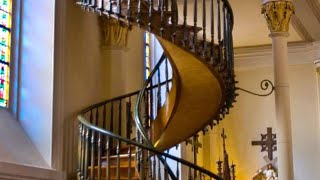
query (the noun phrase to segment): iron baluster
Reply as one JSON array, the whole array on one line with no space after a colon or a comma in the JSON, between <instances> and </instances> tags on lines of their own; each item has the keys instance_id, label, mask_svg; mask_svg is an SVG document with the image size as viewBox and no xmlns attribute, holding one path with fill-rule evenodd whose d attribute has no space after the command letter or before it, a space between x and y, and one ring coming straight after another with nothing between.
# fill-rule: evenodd
<instances>
[{"instance_id":1,"label":"iron baluster","mask_svg":"<svg viewBox=\"0 0 320 180\"><path fill-rule=\"evenodd\" d=\"M77 171L80 175L81 169L81 159L82 143L82 134L81 136L82 132L82 125L83 124L79 123L79 127L78 128L79 132L78 145L78 164Z\"/></svg>"},{"instance_id":2,"label":"iron baluster","mask_svg":"<svg viewBox=\"0 0 320 180\"><path fill-rule=\"evenodd\" d=\"M153 12L153 0L149 0L149 6L148 21L148 31L152 32L150 31L152 31L152 26Z\"/></svg>"},{"instance_id":3,"label":"iron baluster","mask_svg":"<svg viewBox=\"0 0 320 180\"><path fill-rule=\"evenodd\" d=\"M203 58L207 57L206 56L207 49L206 34L206 1L204 0L202 0L202 17L203 23L202 21L203 25L203 45L202 49L203 47L202 54Z\"/></svg>"},{"instance_id":4,"label":"iron baluster","mask_svg":"<svg viewBox=\"0 0 320 180\"><path fill-rule=\"evenodd\" d=\"M178 19L178 15L177 0L172 0L171 5L172 16L171 19L172 29L173 31L172 32L171 39L174 43L176 36L176 30L177 30L176 28Z\"/></svg>"},{"instance_id":5,"label":"iron baluster","mask_svg":"<svg viewBox=\"0 0 320 180\"><path fill-rule=\"evenodd\" d=\"M179 171L180 173L179 166L179 162L177 162L176 171L176 176L178 180L179 178L180 174Z\"/></svg>"},{"instance_id":6,"label":"iron baluster","mask_svg":"<svg viewBox=\"0 0 320 180\"><path fill-rule=\"evenodd\" d=\"M161 105L161 73L159 69L157 72L158 85L157 88L157 107L156 111L157 110L156 112L158 113L159 109L160 111Z\"/></svg>"},{"instance_id":7,"label":"iron baluster","mask_svg":"<svg viewBox=\"0 0 320 180\"><path fill-rule=\"evenodd\" d=\"M192 175L191 167L189 167L188 176L188 180L193 180Z\"/></svg>"},{"instance_id":8,"label":"iron baluster","mask_svg":"<svg viewBox=\"0 0 320 180\"><path fill-rule=\"evenodd\" d=\"M197 40L198 42L197 37L197 0L194 0L194 30L193 34L194 32L193 37L193 49L196 54L197 52Z\"/></svg>"},{"instance_id":9,"label":"iron baluster","mask_svg":"<svg viewBox=\"0 0 320 180\"><path fill-rule=\"evenodd\" d=\"M132 18L131 15L132 17L131 6L131 0L128 0L127 7L127 15L126 19L127 17L127 21L129 28L131 25Z\"/></svg>"},{"instance_id":10,"label":"iron baluster","mask_svg":"<svg viewBox=\"0 0 320 180\"><path fill-rule=\"evenodd\" d=\"M218 50L218 54L219 64L222 64L222 48L223 44L222 46L221 31L221 9L220 0L217 0L217 4L218 8L217 6L218 14L218 31L217 29L218 33L218 44L219 42Z\"/></svg>"},{"instance_id":11,"label":"iron baluster","mask_svg":"<svg viewBox=\"0 0 320 180\"><path fill-rule=\"evenodd\" d=\"M98 132L98 144L97 142L98 150L98 161L97 159L98 163L98 180L101 180L101 166L102 150L101 151L102 145L101 147L102 138L101 133Z\"/></svg>"},{"instance_id":12,"label":"iron baluster","mask_svg":"<svg viewBox=\"0 0 320 180\"><path fill-rule=\"evenodd\" d=\"M109 180L110 178L110 148L111 150L110 143L110 139L108 135L106 138L106 179Z\"/></svg>"},{"instance_id":13,"label":"iron baluster","mask_svg":"<svg viewBox=\"0 0 320 180\"><path fill-rule=\"evenodd\" d=\"M184 28L183 33L184 31L183 36L183 47L186 47L187 43L186 45L188 39L187 28L187 0L184 0L183 3L183 26Z\"/></svg>"},{"instance_id":14,"label":"iron baluster","mask_svg":"<svg viewBox=\"0 0 320 180\"><path fill-rule=\"evenodd\" d=\"M85 154L86 150L85 152L86 148L86 133L85 128L86 127L82 126L82 140L81 155L81 172L80 176L81 174L81 179L83 179L85 168L86 167L85 164Z\"/></svg>"},{"instance_id":15,"label":"iron baluster","mask_svg":"<svg viewBox=\"0 0 320 180\"><path fill-rule=\"evenodd\" d=\"M118 21L121 16L121 12L122 8L121 10L121 4L122 4L121 0L117 0L117 15Z\"/></svg>"},{"instance_id":16,"label":"iron baluster","mask_svg":"<svg viewBox=\"0 0 320 180\"><path fill-rule=\"evenodd\" d=\"M158 180L161 180L161 172L160 159L158 157Z\"/></svg>"},{"instance_id":17,"label":"iron baluster","mask_svg":"<svg viewBox=\"0 0 320 180\"><path fill-rule=\"evenodd\" d=\"M93 130L91 130L91 155L90 160L91 158L91 162L90 165L91 163L90 179L94 179L95 175L94 171L95 169L95 156L96 158L95 153L95 131Z\"/></svg>"},{"instance_id":18,"label":"iron baluster","mask_svg":"<svg viewBox=\"0 0 320 180\"><path fill-rule=\"evenodd\" d=\"M116 155L117 159L116 163L117 161L116 166L117 164L116 171L116 179L119 180L120 178L120 144L121 144L120 140L117 140Z\"/></svg>"},{"instance_id":19,"label":"iron baluster","mask_svg":"<svg viewBox=\"0 0 320 180\"><path fill-rule=\"evenodd\" d=\"M114 110L113 105L113 101L111 104L111 108L110 117L111 115L110 120L110 131L113 132L114 132L114 121L113 123L114 119L113 116L114 118L114 111L113 113ZM113 141L111 138L110 143L110 145L113 146Z\"/></svg>"},{"instance_id":20,"label":"iron baluster","mask_svg":"<svg viewBox=\"0 0 320 180\"><path fill-rule=\"evenodd\" d=\"M131 175L132 177L131 172L131 155L132 157L131 152L132 154L131 150L131 146L132 145L128 144L128 180L131 180Z\"/></svg>"},{"instance_id":21,"label":"iron baluster","mask_svg":"<svg viewBox=\"0 0 320 180\"><path fill-rule=\"evenodd\" d=\"M88 158L89 154L89 131L90 131L87 127L85 133L86 138L85 147L85 159L84 163L85 161L84 166L84 179L86 180L88 177L88 166L89 156Z\"/></svg>"},{"instance_id":22,"label":"iron baluster","mask_svg":"<svg viewBox=\"0 0 320 180\"><path fill-rule=\"evenodd\" d=\"M211 8L211 12L210 10L211 14L211 39L210 48L211 46L210 55L210 64L211 62L214 66L216 64L215 60L215 56L214 41L214 18L215 20L214 15L214 0L209 1L211 2L210 6Z\"/></svg>"},{"instance_id":23,"label":"iron baluster","mask_svg":"<svg viewBox=\"0 0 320 180\"><path fill-rule=\"evenodd\" d=\"M169 93L169 76L168 67L169 69L168 64L168 60L166 57L165 64L165 71L166 85L166 93Z\"/></svg>"},{"instance_id":24,"label":"iron baluster","mask_svg":"<svg viewBox=\"0 0 320 180\"><path fill-rule=\"evenodd\" d=\"M220 71L224 71L226 67L227 63L227 61L226 63L228 57L227 54L227 29L226 25L227 21L226 20L225 3L223 3L223 8L222 6L223 10L223 44L224 56L223 60L224 59L222 64L221 66L223 67L220 67Z\"/></svg>"},{"instance_id":25,"label":"iron baluster","mask_svg":"<svg viewBox=\"0 0 320 180\"><path fill-rule=\"evenodd\" d=\"M126 111L127 117L126 115L127 119L126 117L127 120L126 133L127 140L128 139L130 139L131 131L131 127L132 129L131 124L131 99L130 97L129 102L126 103Z\"/></svg>"},{"instance_id":26,"label":"iron baluster","mask_svg":"<svg viewBox=\"0 0 320 180\"><path fill-rule=\"evenodd\" d=\"M138 8L137 21L138 27L141 27L143 23L141 19L142 17L141 18L141 13L142 9L141 8L142 4L142 0L139 0L138 3Z\"/></svg>"},{"instance_id":27,"label":"iron baluster","mask_svg":"<svg viewBox=\"0 0 320 180\"><path fill-rule=\"evenodd\" d=\"M118 109L119 107L118 111L119 115L118 113L118 133L121 137L122 133L122 100L119 100L119 105Z\"/></svg>"},{"instance_id":28,"label":"iron baluster","mask_svg":"<svg viewBox=\"0 0 320 180\"><path fill-rule=\"evenodd\" d=\"M163 36L165 32L164 31L165 21L164 23L165 19L164 20L165 13L165 9L164 0L159 0L160 4L160 14L161 12L160 17L160 36Z\"/></svg>"}]
</instances>

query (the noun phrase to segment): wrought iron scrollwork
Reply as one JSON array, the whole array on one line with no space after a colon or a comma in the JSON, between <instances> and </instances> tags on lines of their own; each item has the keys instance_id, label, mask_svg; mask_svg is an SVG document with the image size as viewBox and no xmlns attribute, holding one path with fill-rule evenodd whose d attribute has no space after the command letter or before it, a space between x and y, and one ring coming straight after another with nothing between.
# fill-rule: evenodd
<instances>
[{"instance_id":1,"label":"wrought iron scrollwork","mask_svg":"<svg viewBox=\"0 0 320 180\"><path fill-rule=\"evenodd\" d=\"M270 80L267 79L263 80L260 82L260 88L264 91L269 91L267 90L271 91L265 94L261 94L255 93L245 89L238 87L236 87L236 90L240 90L247 93L258 96L265 97L271 95L275 89L274 85L273 84Z\"/></svg>"}]
</instances>

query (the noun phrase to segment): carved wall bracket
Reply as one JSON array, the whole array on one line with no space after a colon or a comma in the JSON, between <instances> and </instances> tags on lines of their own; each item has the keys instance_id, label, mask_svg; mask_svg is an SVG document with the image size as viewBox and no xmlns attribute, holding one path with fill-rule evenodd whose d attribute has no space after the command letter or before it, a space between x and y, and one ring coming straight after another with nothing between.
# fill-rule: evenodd
<instances>
[{"instance_id":1,"label":"carved wall bracket","mask_svg":"<svg viewBox=\"0 0 320 180\"><path fill-rule=\"evenodd\" d=\"M271 1L262 5L262 13L265 17L267 21L268 27L271 32L271 33L276 32L288 32L289 28L290 19L293 13L294 14L295 13L293 3L290 1Z\"/></svg>"},{"instance_id":2,"label":"carved wall bracket","mask_svg":"<svg viewBox=\"0 0 320 180\"><path fill-rule=\"evenodd\" d=\"M255 93L245 89L238 87L236 87L236 90L240 90L247 93L258 96L268 96L272 94L275 89L274 85L273 84L270 80L264 79L266 80L262 80L260 84L260 88L265 91L269 90L271 92L269 92L265 94L261 94Z\"/></svg>"},{"instance_id":3,"label":"carved wall bracket","mask_svg":"<svg viewBox=\"0 0 320 180\"><path fill-rule=\"evenodd\" d=\"M110 18L104 16L100 16L102 17L99 17L99 22L102 35L101 38L101 43L102 47L116 47L125 48L127 44L129 27L124 23L120 21Z\"/></svg>"}]
</instances>

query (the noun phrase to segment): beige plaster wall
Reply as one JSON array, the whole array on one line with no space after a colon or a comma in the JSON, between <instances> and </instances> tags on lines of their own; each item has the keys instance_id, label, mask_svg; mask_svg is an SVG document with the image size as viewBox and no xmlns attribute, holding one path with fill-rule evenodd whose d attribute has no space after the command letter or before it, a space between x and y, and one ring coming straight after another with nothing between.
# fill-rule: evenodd
<instances>
[{"instance_id":1,"label":"beige plaster wall","mask_svg":"<svg viewBox=\"0 0 320 180\"><path fill-rule=\"evenodd\" d=\"M251 141L256 140L260 140L260 133L266 133L266 127L274 127L275 121L274 95L266 97L258 97L239 92L240 96L237 98L237 102L231 112L223 122L207 135L204 138L204 149L206 158L210 152L210 159L204 158L204 167L216 172L217 168L215 162L219 157L222 157L222 148L220 134L223 126L227 134L227 150L229 153L230 162L232 161L237 165L236 169L237 173L236 175L238 180L246 180L251 179L252 175L261 167L265 164L263 157L267 153L260 153L261 148L251 146ZM298 65L290 66L290 88L291 104L293 143L293 152L295 180L317 180L319 176L317 172L320 168L319 147L319 121L318 90L316 72L313 64ZM267 79L273 80L273 72L271 68L260 68L236 72L239 83L237 86L257 92L261 91L259 86L260 80Z\"/></svg>"},{"instance_id":2,"label":"beige plaster wall","mask_svg":"<svg viewBox=\"0 0 320 180\"><path fill-rule=\"evenodd\" d=\"M100 42L100 31L98 23L98 15L84 11L70 0L67 4L66 19L67 17L66 30L64 72L64 116L66 127L71 127L66 130L65 147L65 155L68 159L65 169L72 175L72 171L76 170L76 154L74 153L77 147L77 134L78 122L76 117L80 111L84 108L99 102L103 100L127 93L140 88L142 83L143 61L143 31L135 29L129 33L128 40L128 44L127 48L123 48L101 47Z\"/></svg>"}]
</instances>

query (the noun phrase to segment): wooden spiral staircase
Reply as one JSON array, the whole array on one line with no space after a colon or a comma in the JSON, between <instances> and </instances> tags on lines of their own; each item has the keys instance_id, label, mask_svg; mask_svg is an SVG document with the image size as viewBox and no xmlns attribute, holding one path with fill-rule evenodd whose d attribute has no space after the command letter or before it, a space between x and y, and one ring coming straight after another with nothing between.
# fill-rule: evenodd
<instances>
[{"instance_id":1,"label":"wooden spiral staircase","mask_svg":"<svg viewBox=\"0 0 320 180\"><path fill-rule=\"evenodd\" d=\"M183 172L188 174L188 179L203 179L204 175L210 179L230 179L226 176L221 177L192 163L163 152L180 143L189 139L208 126L213 126L219 123L228 112L236 96L235 89L232 34L233 22L233 14L228 0L206 0L190 2L186 0L179 2L175 0L130 0L82 0L77 3L86 10L93 11L99 14L126 24L130 26L137 26L156 35L165 52L153 69L143 88L138 91L98 103L83 110L79 116L79 155L78 178L83 180L92 179L180 179ZM161 66L165 68L165 79L161 78ZM188 7L193 7L192 16L188 16ZM168 74L169 63L172 69L172 79ZM206 29L207 19L210 23L210 34ZM202 18L201 27L197 26L198 18ZM172 162L168 164L167 159L171 159L174 163L174 168ZM165 97L161 96L161 91L165 91ZM194 23L188 24L190 17ZM197 12L199 7L202 13ZM187 168L187 172L182 171ZM210 10L206 11L207 6Z\"/></svg>"}]
</instances>

